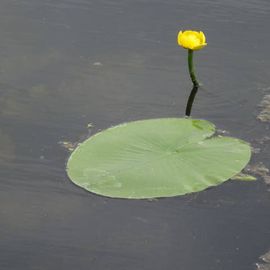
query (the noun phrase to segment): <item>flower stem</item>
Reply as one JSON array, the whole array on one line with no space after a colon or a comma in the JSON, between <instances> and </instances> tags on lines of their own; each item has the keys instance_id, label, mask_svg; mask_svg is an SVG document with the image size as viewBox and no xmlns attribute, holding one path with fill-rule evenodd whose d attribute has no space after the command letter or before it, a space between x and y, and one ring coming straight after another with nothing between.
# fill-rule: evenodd
<instances>
[{"instance_id":1,"label":"flower stem","mask_svg":"<svg viewBox=\"0 0 270 270\"><path fill-rule=\"evenodd\" d=\"M189 71L190 77L193 83L194 87L199 87L199 84L196 78L193 65L193 50L189 49L188 52L188 61Z\"/></svg>"},{"instance_id":2,"label":"flower stem","mask_svg":"<svg viewBox=\"0 0 270 270\"><path fill-rule=\"evenodd\" d=\"M189 117L191 114L191 112L194 100L198 90L198 87L194 85L192 90L189 96L188 101L186 107L185 115Z\"/></svg>"}]
</instances>

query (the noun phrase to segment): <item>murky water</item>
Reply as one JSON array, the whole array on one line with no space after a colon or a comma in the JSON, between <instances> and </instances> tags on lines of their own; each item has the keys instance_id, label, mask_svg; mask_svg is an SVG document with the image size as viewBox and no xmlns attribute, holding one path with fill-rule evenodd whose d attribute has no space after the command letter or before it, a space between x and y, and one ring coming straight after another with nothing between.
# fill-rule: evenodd
<instances>
[{"instance_id":1,"label":"murky water","mask_svg":"<svg viewBox=\"0 0 270 270\"><path fill-rule=\"evenodd\" d=\"M262 122L256 118L261 109L258 105L265 95L270 95L270 68L269 45L270 4L268 0L213 1L188 0L113 0L0 0L0 169L0 269L17 270L65 269L126 270L150 269L221 270L254 270L260 256L270 250L270 197L269 188L260 176L257 182L244 182L230 181L220 186L196 194L152 201L120 200L101 197L88 193L72 184L65 174L65 163L69 154L58 142L63 141L78 141L88 136L87 124L93 123L92 133L119 123L139 119L184 115L186 101L191 87L187 71L186 52L175 43L178 30L190 28L201 29L206 33L209 46L194 55L198 78L203 84L196 97L192 116L212 121L221 129L255 144L260 150L253 158L252 163L261 163L270 168L269 149L269 122Z\"/></svg>"}]
</instances>

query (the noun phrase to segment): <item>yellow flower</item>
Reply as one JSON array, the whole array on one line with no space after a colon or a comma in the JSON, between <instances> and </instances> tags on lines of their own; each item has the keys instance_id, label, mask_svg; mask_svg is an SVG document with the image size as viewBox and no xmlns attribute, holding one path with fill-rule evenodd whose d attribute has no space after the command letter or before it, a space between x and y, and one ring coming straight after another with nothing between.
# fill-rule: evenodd
<instances>
[{"instance_id":1,"label":"yellow flower","mask_svg":"<svg viewBox=\"0 0 270 270\"><path fill-rule=\"evenodd\" d=\"M203 48L207 45L205 36L203 32L202 31L198 32L196 31L188 30L186 31L180 31L178 34L178 44L184 48L187 49L194 50L198 50Z\"/></svg>"}]
</instances>

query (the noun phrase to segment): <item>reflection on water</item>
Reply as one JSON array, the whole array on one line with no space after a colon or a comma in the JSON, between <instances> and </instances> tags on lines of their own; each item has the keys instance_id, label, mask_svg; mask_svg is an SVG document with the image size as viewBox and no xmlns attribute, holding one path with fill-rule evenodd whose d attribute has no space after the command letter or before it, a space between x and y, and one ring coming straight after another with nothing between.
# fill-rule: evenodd
<instances>
[{"instance_id":1,"label":"reflection on water","mask_svg":"<svg viewBox=\"0 0 270 270\"><path fill-rule=\"evenodd\" d=\"M195 105L192 109L192 117L210 120L220 129L229 131L231 135L249 141L262 141L260 153L253 157L254 164L261 162L269 169L268 124L256 120L255 112L269 85L270 60L266 57L270 48L268 32L270 5L265 0L225 1L128 0L124 1L102 0L61 0L57 1L25 0L0 0L0 120L1 124L0 135L0 250L1 254L0 269L24 270L45 269L135 269L185 269L189 270L254 269L258 257L270 248L269 230L269 193L262 179L249 183L237 182L225 184L198 194L154 201L128 201L107 199L86 192L73 185L66 176L65 165L68 155L58 142L76 142L88 135L87 123L94 123L91 133L125 121L150 118L184 116L190 85L186 63L186 55L176 43L176 35L179 30L188 28L201 29L206 33L209 46L198 55L196 68L204 85L197 92Z\"/></svg>"}]
</instances>

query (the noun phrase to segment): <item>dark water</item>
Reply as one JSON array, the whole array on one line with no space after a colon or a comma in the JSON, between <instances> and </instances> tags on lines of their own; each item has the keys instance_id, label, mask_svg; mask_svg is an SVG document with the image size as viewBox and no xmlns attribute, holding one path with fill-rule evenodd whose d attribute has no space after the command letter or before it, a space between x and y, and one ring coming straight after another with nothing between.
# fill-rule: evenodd
<instances>
[{"instance_id":1,"label":"dark water","mask_svg":"<svg viewBox=\"0 0 270 270\"><path fill-rule=\"evenodd\" d=\"M176 35L179 30L191 28L202 30L206 33L208 46L194 55L198 78L203 84L198 93L193 110L193 117L207 119L236 136L253 143L269 134L269 124L256 121L257 105L269 90L270 67L269 44L270 4L268 0L211 1L143 0L0 0L0 169L0 270L19 270L90 270L153 270L175 269L192 270L254 270L259 256L270 249L270 193L262 178L255 182L245 182L229 181L222 185L193 195L150 201L109 199L88 193L72 184L65 174L65 164L69 153L59 145L59 141L77 141L88 136L86 125L90 122L94 124L93 132L123 122L139 119L184 115L185 105L191 86L187 72L186 51L176 45ZM269 168L269 144L260 145L261 152L253 157L253 163L262 162Z\"/></svg>"}]
</instances>

